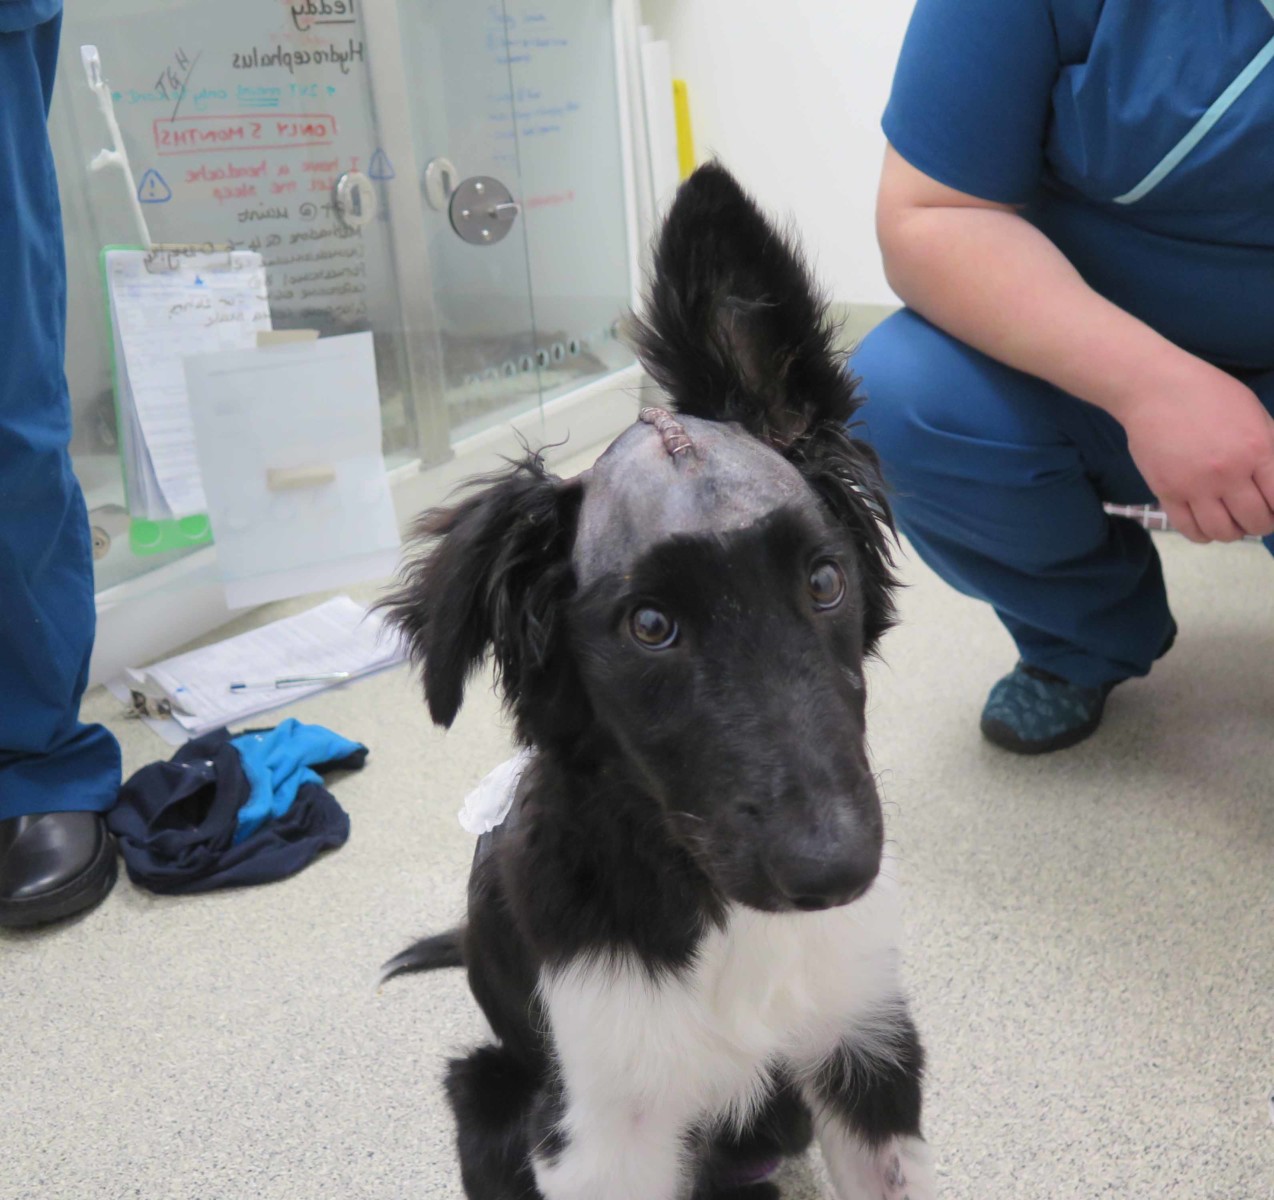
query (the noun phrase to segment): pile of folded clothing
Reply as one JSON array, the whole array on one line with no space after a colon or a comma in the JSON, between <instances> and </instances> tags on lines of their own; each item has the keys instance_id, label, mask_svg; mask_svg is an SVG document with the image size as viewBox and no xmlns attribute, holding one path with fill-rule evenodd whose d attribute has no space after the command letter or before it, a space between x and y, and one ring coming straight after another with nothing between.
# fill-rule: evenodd
<instances>
[{"instance_id":1,"label":"pile of folded clothing","mask_svg":"<svg viewBox=\"0 0 1274 1200\"><path fill-rule=\"evenodd\" d=\"M321 726L286 720L274 728L232 735L222 728L186 743L169 761L150 764L135 773L122 787L117 805L107 815L108 826L116 836L131 879L152 891L171 894L203 892L219 888L262 883L284 878L304 868L323 850L342 846L349 836L349 817L323 785L323 776L333 771L362 768L369 750Z\"/></svg>"}]
</instances>

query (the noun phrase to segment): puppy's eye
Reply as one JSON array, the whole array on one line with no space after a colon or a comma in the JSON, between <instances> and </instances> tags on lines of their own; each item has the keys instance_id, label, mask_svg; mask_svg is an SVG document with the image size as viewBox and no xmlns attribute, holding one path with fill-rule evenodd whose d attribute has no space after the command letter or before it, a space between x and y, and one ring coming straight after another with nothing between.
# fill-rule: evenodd
<instances>
[{"instance_id":1,"label":"puppy's eye","mask_svg":"<svg viewBox=\"0 0 1274 1200\"><path fill-rule=\"evenodd\" d=\"M809 577L809 591L816 608L825 610L837 607L845 596L846 582L842 568L832 560L825 560L814 565Z\"/></svg>"},{"instance_id":2,"label":"puppy's eye","mask_svg":"<svg viewBox=\"0 0 1274 1200\"><path fill-rule=\"evenodd\" d=\"M648 649L661 650L671 647L677 641L678 631L677 623L660 610L650 607L643 607L634 611L629 620L630 633L637 642Z\"/></svg>"}]
</instances>

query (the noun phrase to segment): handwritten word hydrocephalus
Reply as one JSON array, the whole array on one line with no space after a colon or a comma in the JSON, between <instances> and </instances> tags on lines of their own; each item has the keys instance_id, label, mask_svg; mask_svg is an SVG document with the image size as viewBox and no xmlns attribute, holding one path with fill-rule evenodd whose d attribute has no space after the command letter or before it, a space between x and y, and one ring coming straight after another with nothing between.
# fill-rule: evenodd
<instances>
[{"instance_id":1,"label":"handwritten word hydrocephalus","mask_svg":"<svg viewBox=\"0 0 1274 1200\"><path fill-rule=\"evenodd\" d=\"M290 12L294 28L299 31L306 31L314 25L331 24L351 24L355 22L355 0L301 0L301 3L290 3Z\"/></svg>"},{"instance_id":2,"label":"handwritten word hydrocephalus","mask_svg":"<svg viewBox=\"0 0 1274 1200\"><path fill-rule=\"evenodd\" d=\"M333 43L313 50L299 50L263 47L253 47L249 52L233 54L232 67L239 70L249 70L274 66L284 66L291 74L298 66L320 65L330 63L338 66L343 75L348 75L352 64L356 60L361 64L365 59L364 43L350 38L344 51Z\"/></svg>"}]
</instances>

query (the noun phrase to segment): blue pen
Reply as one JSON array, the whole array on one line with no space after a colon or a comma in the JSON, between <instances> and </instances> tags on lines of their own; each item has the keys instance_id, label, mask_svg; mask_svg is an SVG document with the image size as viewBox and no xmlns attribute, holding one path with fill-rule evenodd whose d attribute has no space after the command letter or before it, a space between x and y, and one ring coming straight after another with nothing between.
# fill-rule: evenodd
<instances>
[{"instance_id":1,"label":"blue pen","mask_svg":"<svg viewBox=\"0 0 1274 1200\"><path fill-rule=\"evenodd\" d=\"M337 682L351 679L351 672L343 671L301 676L285 677L271 681L255 682L231 682L228 689L233 692L264 689L281 689L318 683Z\"/></svg>"}]
</instances>

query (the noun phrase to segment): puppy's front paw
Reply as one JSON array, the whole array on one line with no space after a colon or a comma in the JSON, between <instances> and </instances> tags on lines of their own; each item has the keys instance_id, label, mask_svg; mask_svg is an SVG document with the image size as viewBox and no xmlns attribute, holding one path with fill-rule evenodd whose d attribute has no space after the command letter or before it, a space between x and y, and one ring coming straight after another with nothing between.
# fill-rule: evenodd
<instances>
[{"instance_id":1,"label":"puppy's front paw","mask_svg":"<svg viewBox=\"0 0 1274 1200\"><path fill-rule=\"evenodd\" d=\"M911 1200L908 1191L908 1183L900 1152L893 1150L887 1153L883 1166L882 1179L883 1189L882 1200Z\"/></svg>"},{"instance_id":2,"label":"puppy's front paw","mask_svg":"<svg viewBox=\"0 0 1274 1200\"><path fill-rule=\"evenodd\" d=\"M876 1163L879 1174L879 1200L934 1200L935 1192L932 1169L927 1146L917 1139L907 1138L888 1143L878 1152Z\"/></svg>"}]
</instances>

